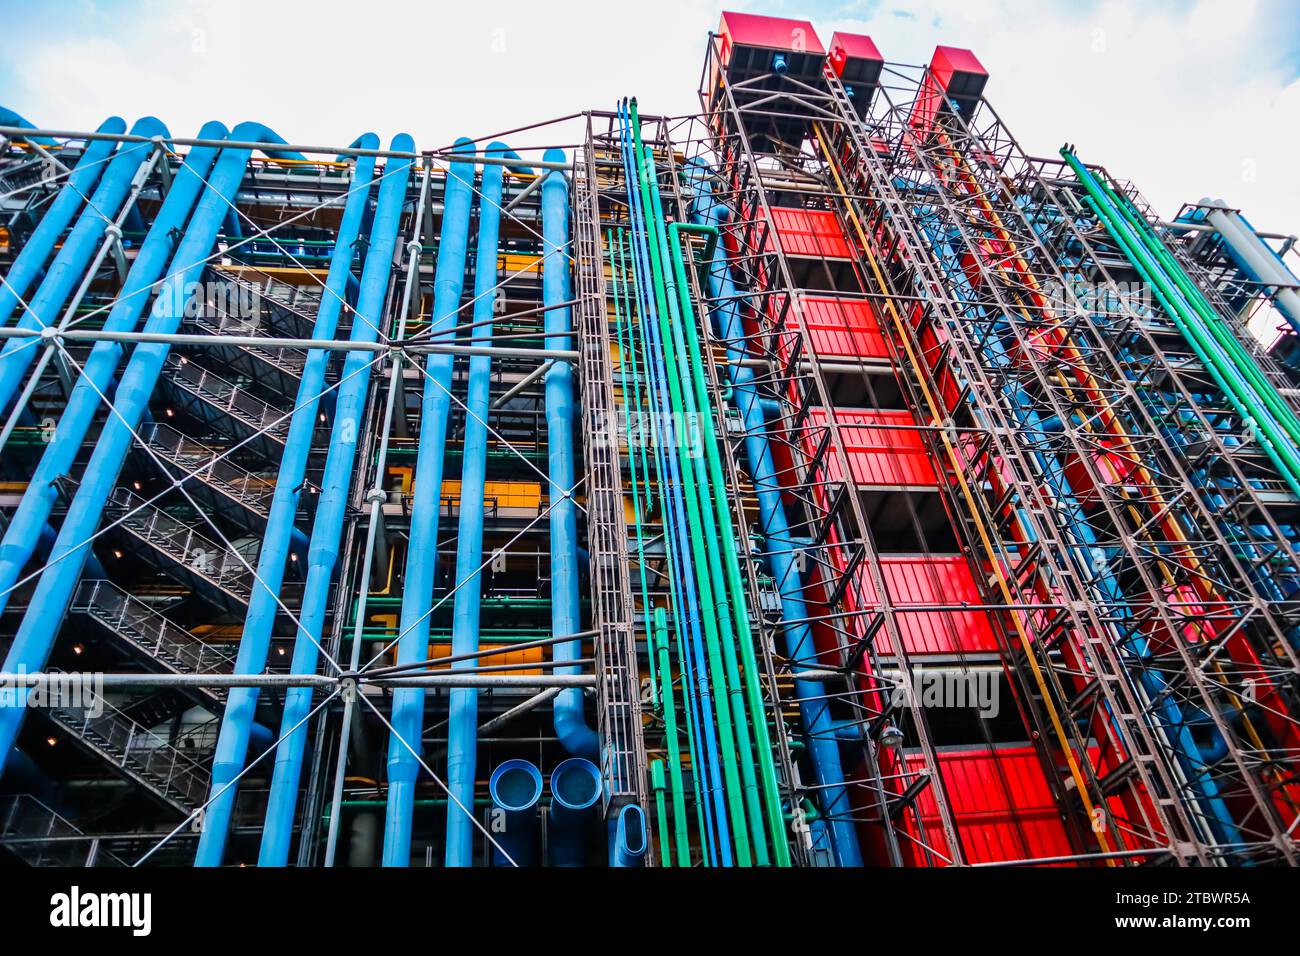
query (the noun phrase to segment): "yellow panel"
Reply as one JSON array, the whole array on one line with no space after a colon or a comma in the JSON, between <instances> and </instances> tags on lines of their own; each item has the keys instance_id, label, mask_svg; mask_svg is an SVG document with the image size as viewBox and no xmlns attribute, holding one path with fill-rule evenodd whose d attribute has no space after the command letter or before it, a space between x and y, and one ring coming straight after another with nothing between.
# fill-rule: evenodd
<instances>
[{"instance_id":1,"label":"yellow panel","mask_svg":"<svg viewBox=\"0 0 1300 956\"><path fill-rule=\"evenodd\" d=\"M504 508L538 510L541 504L541 487L539 483L531 482L497 482L487 481L484 487L484 501L486 506ZM452 480L443 481L442 492L444 499L450 498L459 505L461 482Z\"/></svg>"},{"instance_id":2,"label":"yellow panel","mask_svg":"<svg viewBox=\"0 0 1300 956\"><path fill-rule=\"evenodd\" d=\"M477 663L481 666L487 666L503 664L534 664L543 662L546 648L537 647L520 650L508 651L478 659ZM437 660L451 656L451 645L447 643L430 644L428 659ZM543 671L538 668L523 668L509 673L525 675L540 675ZM480 650L492 650L510 646L503 644L485 643L480 644ZM434 665L430 670L449 670L452 665Z\"/></svg>"}]
</instances>

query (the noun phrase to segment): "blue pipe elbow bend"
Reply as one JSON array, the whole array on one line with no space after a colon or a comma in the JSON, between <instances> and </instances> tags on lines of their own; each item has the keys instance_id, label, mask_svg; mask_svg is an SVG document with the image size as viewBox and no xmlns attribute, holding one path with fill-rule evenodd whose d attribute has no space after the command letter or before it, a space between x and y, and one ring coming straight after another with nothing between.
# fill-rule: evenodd
<instances>
[{"instance_id":1,"label":"blue pipe elbow bend","mask_svg":"<svg viewBox=\"0 0 1300 956\"><path fill-rule=\"evenodd\" d=\"M552 634L557 637L580 632L579 576L576 508L569 492L575 484L573 425L574 409L572 370L567 362L555 361L544 376L548 451L548 495L554 502L550 516L552 576ZM569 254L565 251L569 238L568 184L560 170L548 171L541 187L543 227L543 289L545 345L549 349L571 348L566 334L572 330L571 309L556 307L572 298ZM557 696L552 707L555 734L570 755L593 758L599 754L599 735L586 723L582 690L568 687ZM553 652L556 661L574 660L582 655L579 641L556 643ZM545 162L565 162L565 151L553 147L544 153ZM577 674L577 667L558 667L555 674Z\"/></svg>"}]
</instances>

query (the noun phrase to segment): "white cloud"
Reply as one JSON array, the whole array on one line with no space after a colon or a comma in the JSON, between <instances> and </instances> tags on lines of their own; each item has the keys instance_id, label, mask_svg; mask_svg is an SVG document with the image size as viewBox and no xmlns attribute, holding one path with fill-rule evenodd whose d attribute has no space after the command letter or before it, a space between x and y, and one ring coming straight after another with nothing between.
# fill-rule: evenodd
<instances>
[{"instance_id":1,"label":"white cloud","mask_svg":"<svg viewBox=\"0 0 1300 956\"><path fill-rule=\"evenodd\" d=\"M613 2L525 3L514 0L410 4L387 0L274 3L264 0L146 0L127 23L120 4L81 3L78 14L30 39L9 67L21 88L1 91L0 102L51 126L94 127L105 115L155 113L178 135L191 135L207 119L263 121L292 141L343 143L369 128L385 136L410 131L422 147L443 146L459 135L479 136L588 108L612 108L617 96L636 94L645 112L678 114L698 109L696 90L708 30L716 25L720 6L715 0L658 0L648 9ZM1300 231L1300 178L1294 171L1300 144L1300 81L1279 72L1277 46L1300 22L1298 0L1200 0L1194 4L1094 2L1050 4L1036 0L882 0L854 21L798 12L806 4L745 1L729 5L812 19L825 41L837 26L872 33L887 58L924 63L937 42L974 48L992 75L987 95L1029 152L1049 156L1066 140L1076 143L1082 157L1136 182L1161 213L1171 216L1182 202L1213 194L1243 208L1259 228ZM540 144L562 135L551 130L511 136L512 144Z\"/></svg>"}]
</instances>

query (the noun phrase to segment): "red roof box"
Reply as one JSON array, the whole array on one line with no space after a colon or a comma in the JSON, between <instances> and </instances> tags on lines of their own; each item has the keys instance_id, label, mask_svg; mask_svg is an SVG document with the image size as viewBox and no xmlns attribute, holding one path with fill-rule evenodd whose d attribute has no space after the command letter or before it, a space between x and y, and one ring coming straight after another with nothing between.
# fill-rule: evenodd
<instances>
[{"instance_id":1,"label":"red roof box","mask_svg":"<svg viewBox=\"0 0 1300 956\"><path fill-rule=\"evenodd\" d=\"M831 38L830 47L830 60L834 70L844 83L853 84L858 83L875 84L883 67L883 58L873 40L867 36L836 32Z\"/></svg>"},{"instance_id":2,"label":"red roof box","mask_svg":"<svg viewBox=\"0 0 1300 956\"><path fill-rule=\"evenodd\" d=\"M825 51L820 42L811 23L806 21L732 12L723 12L719 32L731 47L739 46L824 55Z\"/></svg>"},{"instance_id":3,"label":"red roof box","mask_svg":"<svg viewBox=\"0 0 1300 956\"><path fill-rule=\"evenodd\" d=\"M963 114L968 114L982 94L989 75L971 50L938 45L931 63L931 72L947 97L957 102Z\"/></svg>"}]
</instances>

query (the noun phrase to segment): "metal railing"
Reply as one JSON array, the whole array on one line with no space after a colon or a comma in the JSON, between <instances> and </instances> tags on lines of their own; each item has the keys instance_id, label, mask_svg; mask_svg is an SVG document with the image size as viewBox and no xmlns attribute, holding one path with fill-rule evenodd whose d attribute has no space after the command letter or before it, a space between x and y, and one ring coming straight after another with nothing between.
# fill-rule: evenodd
<instances>
[{"instance_id":1,"label":"metal railing","mask_svg":"<svg viewBox=\"0 0 1300 956\"><path fill-rule=\"evenodd\" d=\"M222 457L220 452L185 435L165 424L156 422L141 427L139 434L146 445L160 457L197 478L227 497L266 518L274 491L274 480L246 470L231 462L228 457Z\"/></svg>"},{"instance_id":2,"label":"metal railing","mask_svg":"<svg viewBox=\"0 0 1300 956\"><path fill-rule=\"evenodd\" d=\"M289 426L289 418L283 411L255 397L244 389L187 360L184 356L170 354L168 358L166 369L168 379L177 387L197 398L214 409L227 414L256 431L266 435L282 445Z\"/></svg>"},{"instance_id":3,"label":"metal railing","mask_svg":"<svg viewBox=\"0 0 1300 956\"><path fill-rule=\"evenodd\" d=\"M256 562L256 544L251 545L247 552L237 552L215 542L201 534L191 525L148 502L128 489L119 487L111 495L108 506L109 513L119 520L119 526L148 543L192 574L207 581L245 603L251 596L252 573L250 569Z\"/></svg>"},{"instance_id":4,"label":"metal railing","mask_svg":"<svg viewBox=\"0 0 1300 956\"><path fill-rule=\"evenodd\" d=\"M70 610L84 614L177 673L228 673L233 669L234 655L221 648L205 643L143 602L127 593L111 581L99 579L82 580L75 595Z\"/></svg>"},{"instance_id":5,"label":"metal railing","mask_svg":"<svg viewBox=\"0 0 1300 956\"><path fill-rule=\"evenodd\" d=\"M102 845L101 838L87 834L31 794L17 794L0 799L0 844L31 866L42 867L102 867L127 866L126 862Z\"/></svg>"},{"instance_id":6,"label":"metal railing","mask_svg":"<svg viewBox=\"0 0 1300 956\"><path fill-rule=\"evenodd\" d=\"M211 730L206 723L172 740L144 726L101 698L93 705L53 707L45 711L51 720L105 760L170 804L187 814L206 798L210 773L204 762L210 755Z\"/></svg>"}]
</instances>

